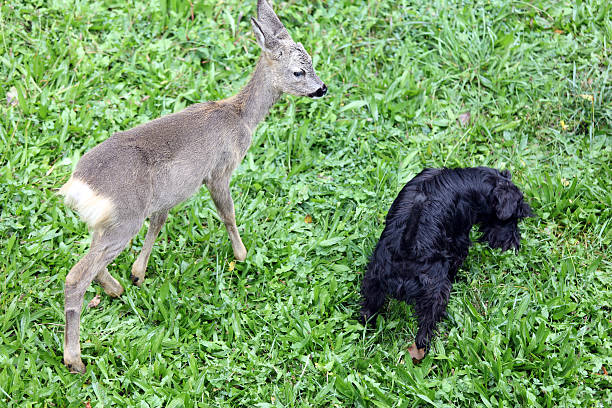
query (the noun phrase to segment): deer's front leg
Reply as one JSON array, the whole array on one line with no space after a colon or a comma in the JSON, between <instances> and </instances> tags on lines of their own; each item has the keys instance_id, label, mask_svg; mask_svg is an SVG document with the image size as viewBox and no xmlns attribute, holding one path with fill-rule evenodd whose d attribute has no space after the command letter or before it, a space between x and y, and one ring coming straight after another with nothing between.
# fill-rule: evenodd
<instances>
[{"instance_id":1,"label":"deer's front leg","mask_svg":"<svg viewBox=\"0 0 612 408\"><path fill-rule=\"evenodd\" d=\"M225 225L232 245L234 256L238 261L243 261L246 259L247 251L243 244L236 225L234 208L234 204L230 194L229 185L229 178L226 179L216 180L207 183L207 187L209 190L220 217Z\"/></svg>"}]
</instances>

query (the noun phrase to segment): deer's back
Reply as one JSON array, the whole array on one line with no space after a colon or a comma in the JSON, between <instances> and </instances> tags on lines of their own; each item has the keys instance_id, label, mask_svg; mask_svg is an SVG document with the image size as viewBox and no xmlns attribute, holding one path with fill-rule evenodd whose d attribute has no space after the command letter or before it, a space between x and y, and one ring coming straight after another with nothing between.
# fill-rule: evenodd
<instances>
[{"instance_id":1,"label":"deer's back","mask_svg":"<svg viewBox=\"0 0 612 408\"><path fill-rule=\"evenodd\" d=\"M86 153L76 167L73 177L83 182L95 192L100 194L129 211L146 215L161 209L168 209L191 196L208 179L234 170L246 152L250 143L250 135L246 127L237 120L235 112L221 102L208 102L193 105L180 112L159 118L123 132L116 133Z\"/></svg>"}]
</instances>

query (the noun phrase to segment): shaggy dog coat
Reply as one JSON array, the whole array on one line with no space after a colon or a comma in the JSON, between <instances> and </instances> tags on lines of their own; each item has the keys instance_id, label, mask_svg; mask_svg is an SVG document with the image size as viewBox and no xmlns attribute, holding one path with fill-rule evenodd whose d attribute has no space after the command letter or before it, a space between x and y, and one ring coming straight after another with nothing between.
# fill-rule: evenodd
<instances>
[{"instance_id":1,"label":"shaggy dog coat","mask_svg":"<svg viewBox=\"0 0 612 408\"><path fill-rule=\"evenodd\" d=\"M482 233L481 241L487 242L491 247L506 250L513 248L518 250L520 242L518 220L532 215L529 205L524 202L522 193L511 181L510 172L483 167L450 169L426 169L407 183L393 203L386 217L386 225L376 246L363 281L361 291L363 299L361 315L365 322L379 311L388 296L414 304L418 322L418 330L415 343L410 347L410 355L417 360L422 359L429 348L436 324L444 316L454 278L459 268L468 254L471 243L469 234L473 224L478 224Z\"/></svg>"}]
</instances>

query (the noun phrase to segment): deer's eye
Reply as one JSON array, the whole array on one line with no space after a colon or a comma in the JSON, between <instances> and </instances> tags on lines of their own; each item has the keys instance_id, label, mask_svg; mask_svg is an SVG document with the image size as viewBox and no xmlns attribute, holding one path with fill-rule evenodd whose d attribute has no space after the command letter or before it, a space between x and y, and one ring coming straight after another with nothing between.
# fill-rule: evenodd
<instances>
[{"instance_id":1,"label":"deer's eye","mask_svg":"<svg viewBox=\"0 0 612 408\"><path fill-rule=\"evenodd\" d=\"M296 77L300 77L305 75L305 71L303 70L299 71L293 72L293 75Z\"/></svg>"}]
</instances>

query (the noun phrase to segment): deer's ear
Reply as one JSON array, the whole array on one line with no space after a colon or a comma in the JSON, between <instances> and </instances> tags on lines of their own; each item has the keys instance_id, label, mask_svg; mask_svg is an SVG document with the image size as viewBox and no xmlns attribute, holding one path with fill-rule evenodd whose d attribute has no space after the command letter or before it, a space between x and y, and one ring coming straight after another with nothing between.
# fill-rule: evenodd
<instances>
[{"instance_id":1,"label":"deer's ear","mask_svg":"<svg viewBox=\"0 0 612 408\"><path fill-rule=\"evenodd\" d=\"M258 0L257 5L257 17L262 26L276 38L280 40L287 38L290 38L290 35L273 10L267 0Z\"/></svg>"},{"instance_id":2,"label":"deer's ear","mask_svg":"<svg viewBox=\"0 0 612 408\"><path fill-rule=\"evenodd\" d=\"M262 49L263 51L268 53L273 54L279 45L279 41L271 34L266 31L262 26L259 21L252 17L251 18L252 27L258 44Z\"/></svg>"}]
</instances>

